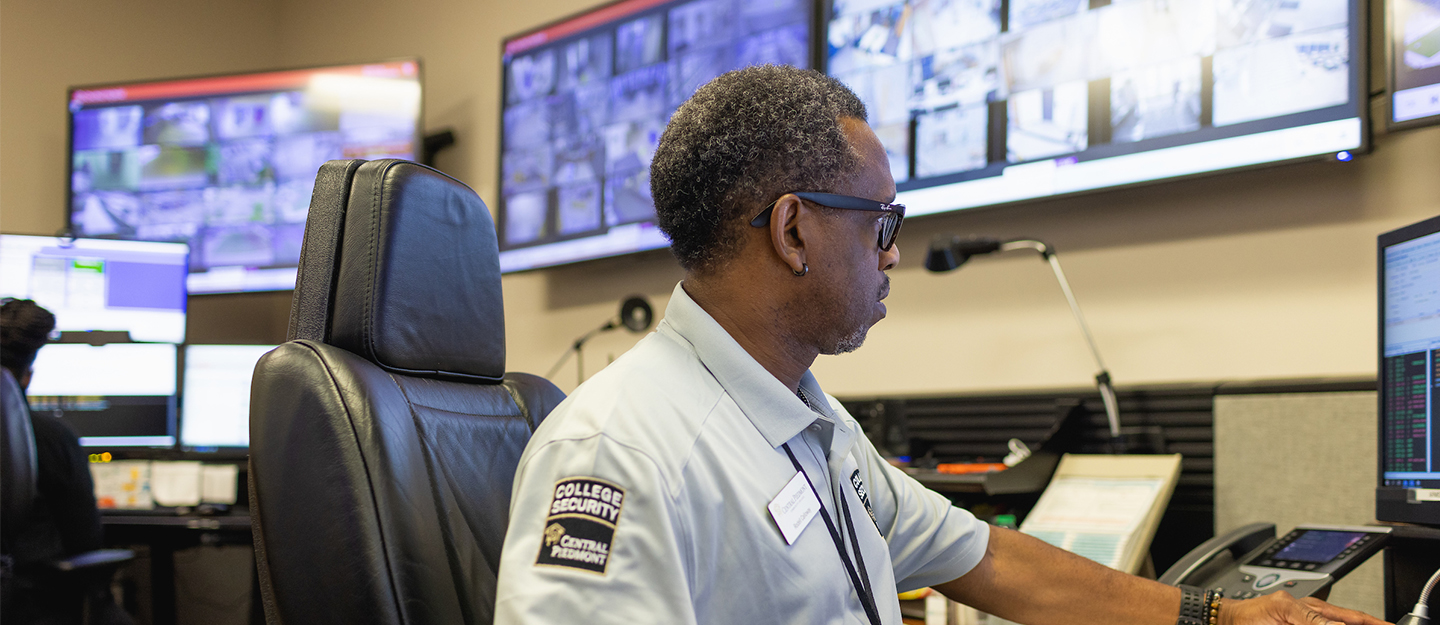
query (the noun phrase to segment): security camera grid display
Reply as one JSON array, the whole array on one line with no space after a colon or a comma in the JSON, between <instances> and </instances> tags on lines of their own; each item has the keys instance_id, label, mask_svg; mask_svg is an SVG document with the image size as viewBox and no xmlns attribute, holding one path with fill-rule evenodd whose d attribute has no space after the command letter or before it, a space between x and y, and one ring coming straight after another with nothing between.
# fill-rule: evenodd
<instances>
[{"instance_id":1,"label":"security camera grid display","mask_svg":"<svg viewBox=\"0 0 1440 625\"><path fill-rule=\"evenodd\" d=\"M501 171L500 248L505 251L564 241L595 239L594 249L567 256L561 262L657 247L618 234L627 228L652 227L655 219L648 167L671 113L701 85L731 69L764 63L810 67L812 5L806 0L698 0L658 3L652 0L630 0L602 8L610 18L592 27L586 14L506 42ZM541 260L510 267L502 253L502 267L520 269L555 263Z\"/></svg>"},{"instance_id":2,"label":"security camera grid display","mask_svg":"<svg viewBox=\"0 0 1440 625\"><path fill-rule=\"evenodd\" d=\"M82 236L190 243L191 292L247 290L242 282L228 286L203 275L297 266L311 193L319 165L334 159L415 158L421 93L416 63L407 62L220 77L73 90L71 102L72 124L70 219L73 232ZM292 288L293 268L287 283L276 283L268 288Z\"/></svg>"},{"instance_id":3,"label":"security camera grid display","mask_svg":"<svg viewBox=\"0 0 1440 625\"><path fill-rule=\"evenodd\" d=\"M827 31L827 72L849 85L867 103L869 120L891 157L892 170L901 191L998 176L1010 165L1049 159L1073 163L1356 116L1350 0L884 0L832 0ZM1407 0L1428 5L1440 5L1440 0Z\"/></svg>"}]
</instances>

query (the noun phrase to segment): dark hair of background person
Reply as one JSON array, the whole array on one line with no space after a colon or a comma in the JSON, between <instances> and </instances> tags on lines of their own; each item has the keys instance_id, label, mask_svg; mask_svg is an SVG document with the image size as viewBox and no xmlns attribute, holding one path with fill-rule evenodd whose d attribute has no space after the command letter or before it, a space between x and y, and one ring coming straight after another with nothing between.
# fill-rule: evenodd
<instances>
[{"instance_id":1,"label":"dark hair of background person","mask_svg":"<svg viewBox=\"0 0 1440 625\"><path fill-rule=\"evenodd\" d=\"M817 71L784 66L762 65L729 72L699 88L674 114L662 136L651 164L651 189L661 231L671 240L671 251L685 270L696 273L711 272L737 255L746 223L781 194L799 191L830 191L858 165L860 159L839 124L843 116L865 121L866 109L862 101L842 83Z\"/></svg>"},{"instance_id":2,"label":"dark hair of background person","mask_svg":"<svg viewBox=\"0 0 1440 625\"><path fill-rule=\"evenodd\" d=\"M20 381L32 365L39 349L45 345L56 324L55 316L32 300L6 298L0 308L0 363Z\"/></svg>"}]
</instances>

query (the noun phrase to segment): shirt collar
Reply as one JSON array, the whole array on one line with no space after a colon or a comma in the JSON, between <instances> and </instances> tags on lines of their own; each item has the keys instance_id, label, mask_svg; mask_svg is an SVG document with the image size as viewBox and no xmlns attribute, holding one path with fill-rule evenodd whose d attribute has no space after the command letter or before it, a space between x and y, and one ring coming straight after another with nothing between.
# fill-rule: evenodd
<instances>
[{"instance_id":1,"label":"shirt collar","mask_svg":"<svg viewBox=\"0 0 1440 625\"><path fill-rule=\"evenodd\" d=\"M826 397L814 377L808 370L803 374L800 385L816 410L809 409L801 399L761 365L735 341L733 337L686 293L682 283L676 285L662 321L657 329L668 328L690 343L700 360L772 447L778 447L798 434L819 417L846 429L835 416Z\"/></svg>"}]
</instances>

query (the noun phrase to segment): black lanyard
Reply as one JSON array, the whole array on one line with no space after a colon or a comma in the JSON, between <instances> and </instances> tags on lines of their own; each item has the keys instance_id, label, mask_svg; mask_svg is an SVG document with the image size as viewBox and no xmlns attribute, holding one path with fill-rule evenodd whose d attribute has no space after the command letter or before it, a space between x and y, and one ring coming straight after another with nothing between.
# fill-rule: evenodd
<instances>
[{"instance_id":1,"label":"black lanyard","mask_svg":"<svg viewBox=\"0 0 1440 625\"><path fill-rule=\"evenodd\" d=\"M845 518L845 522L859 568L858 574L847 553L843 541L831 517L823 504L823 500L787 443L782 446L795 467L805 478L820 506L820 512L869 620L872 625L882 625L873 598L873 594L861 551L848 508L842 500L838 503Z\"/></svg>"}]
</instances>

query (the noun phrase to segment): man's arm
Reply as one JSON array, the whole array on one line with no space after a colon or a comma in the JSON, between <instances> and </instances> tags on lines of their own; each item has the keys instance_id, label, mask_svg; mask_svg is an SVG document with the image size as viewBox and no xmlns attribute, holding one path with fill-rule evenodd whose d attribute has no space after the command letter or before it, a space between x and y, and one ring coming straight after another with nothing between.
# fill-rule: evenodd
<instances>
[{"instance_id":1,"label":"man's arm","mask_svg":"<svg viewBox=\"0 0 1440 625\"><path fill-rule=\"evenodd\" d=\"M1037 625L1174 625L1179 617L1180 589L1157 582L1125 574L1012 530L991 528L987 552L981 562L965 576L934 587L951 599L1010 620ZM1338 608L1315 599L1298 600L1282 592L1246 601L1224 600L1220 614L1220 625L1385 625L1381 620L1354 611Z\"/></svg>"}]
</instances>

